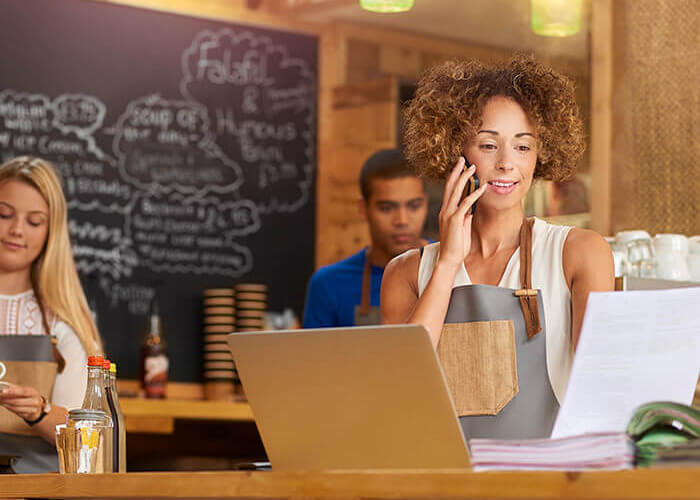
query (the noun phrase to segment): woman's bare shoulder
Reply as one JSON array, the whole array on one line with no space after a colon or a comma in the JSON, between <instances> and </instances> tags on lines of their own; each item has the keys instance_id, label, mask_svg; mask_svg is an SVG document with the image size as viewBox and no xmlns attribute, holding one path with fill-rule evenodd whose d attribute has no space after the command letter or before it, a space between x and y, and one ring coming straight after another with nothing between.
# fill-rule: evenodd
<instances>
[{"instance_id":1,"label":"woman's bare shoulder","mask_svg":"<svg viewBox=\"0 0 700 500\"><path fill-rule=\"evenodd\" d=\"M385 273L388 272L397 273L402 275L407 272L412 271L417 272L421 256L420 249L414 248L416 249L410 249L393 258L387 265L385 269Z\"/></svg>"},{"instance_id":2,"label":"woman's bare shoulder","mask_svg":"<svg viewBox=\"0 0 700 500\"><path fill-rule=\"evenodd\" d=\"M564 252L570 252L574 253L585 252L592 252L595 254L602 254L606 255L611 252L610 247L603 237L598 233L592 230L573 227L568 233L564 248Z\"/></svg>"},{"instance_id":3,"label":"woman's bare shoulder","mask_svg":"<svg viewBox=\"0 0 700 500\"><path fill-rule=\"evenodd\" d=\"M572 278L579 271L583 271L603 267L607 268L612 261L612 255L610 246L600 234L592 230L577 228L572 228L569 232L566 239L563 251L563 262L565 274Z\"/></svg>"},{"instance_id":4,"label":"woman's bare shoulder","mask_svg":"<svg viewBox=\"0 0 700 500\"><path fill-rule=\"evenodd\" d=\"M380 302L382 319L382 323L403 323L409 315L418 297L418 285L417 274L421 256L419 249L411 249L395 257L387 264L382 281Z\"/></svg>"},{"instance_id":5,"label":"woman's bare shoulder","mask_svg":"<svg viewBox=\"0 0 700 500\"><path fill-rule=\"evenodd\" d=\"M401 281L410 285L412 289L417 290L417 278L419 265L421 257L420 249L410 249L395 257L387 264L384 274L383 281L394 282Z\"/></svg>"}]
</instances>

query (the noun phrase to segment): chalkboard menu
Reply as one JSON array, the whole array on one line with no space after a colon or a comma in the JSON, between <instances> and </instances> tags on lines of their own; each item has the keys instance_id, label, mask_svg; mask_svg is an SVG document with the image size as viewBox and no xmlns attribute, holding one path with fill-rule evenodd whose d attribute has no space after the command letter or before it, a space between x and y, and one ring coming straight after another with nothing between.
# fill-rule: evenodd
<instances>
[{"instance_id":1,"label":"chalkboard menu","mask_svg":"<svg viewBox=\"0 0 700 500\"><path fill-rule=\"evenodd\" d=\"M313 36L202 19L85 0L5 0L0 5L0 151L3 161L21 154L35 155L52 161L64 179L75 259L89 299L95 309L108 354L120 364L121 377L138 377L138 351L151 302L157 297L169 345L172 381L199 381L201 376L201 289L252 281L269 285L269 309L292 308L300 315L307 281L313 269L317 59L317 41Z\"/></svg>"}]
</instances>

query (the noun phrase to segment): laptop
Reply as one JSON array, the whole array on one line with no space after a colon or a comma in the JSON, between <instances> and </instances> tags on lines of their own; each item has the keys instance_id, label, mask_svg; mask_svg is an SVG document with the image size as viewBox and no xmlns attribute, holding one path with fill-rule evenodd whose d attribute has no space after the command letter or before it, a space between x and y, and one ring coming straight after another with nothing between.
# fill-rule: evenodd
<instances>
[{"instance_id":1,"label":"laptop","mask_svg":"<svg viewBox=\"0 0 700 500\"><path fill-rule=\"evenodd\" d=\"M415 325L384 325L380 326L305 330L285 330L233 333L228 336L228 343L272 468L276 471L377 469L409 469L468 468L470 464L467 446L435 351L424 327Z\"/></svg>"}]
</instances>

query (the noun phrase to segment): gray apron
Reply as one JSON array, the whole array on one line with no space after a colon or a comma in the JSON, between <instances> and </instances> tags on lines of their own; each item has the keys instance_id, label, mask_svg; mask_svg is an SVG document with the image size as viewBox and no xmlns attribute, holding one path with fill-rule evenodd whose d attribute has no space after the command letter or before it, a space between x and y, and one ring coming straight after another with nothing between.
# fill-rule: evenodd
<instances>
[{"instance_id":1,"label":"gray apron","mask_svg":"<svg viewBox=\"0 0 700 500\"><path fill-rule=\"evenodd\" d=\"M7 366L8 372L6 380L34 386L49 399L51 394L56 373L55 353L52 347L52 339L47 335L36 336L26 335L11 336L0 336L0 358ZM11 457L17 457L12 466L13 471L19 473L38 473L58 471L58 458L56 448L39 436L32 435L29 427L25 426L17 432L0 432L0 456ZM27 363L35 380L10 380L11 363ZM5 415L11 414L8 410L1 408ZM15 415L14 419L21 421Z\"/></svg>"},{"instance_id":2,"label":"gray apron","mask_svg":"<svg viewBox=\"0 0 700 500\"><path fill-rule=\"evenodd\" d=\"M371 274L370 247L365 252L365 261L363 273L361 299L361 303L355 306L354 315L354 326L358 326L377 325L381 324L381 319L380 308L375 306L370 306L371 286Z\"/></svg>"},{"instance_id":3,"label":"gray apron","mask_svg":"<svg viewBox=\"0 0 700 500\"><path fill-rule=\"evenodd\" d=\"M56 448L40 437L36 436L31 436L15 435L4 433L0 433L0 456L12 456L17 457L15 462L12 465L12 470L16 473L34 473L57 472L59 468L58 459Z\"/></svg>"},{"instance_id":4,"label":"gray apron","mask_svg":"<svg viewBox=\"0 0 700 500\"><path fill-rule=\"evenodd\" d=\"M543 303L540 291L531 289L532 226L533 220L523 222L520 239L521 290L485 285L468 285L453 288L445 321L446 328L481 328L482 340L480 346L474 346L473 337L456 335L445 342L452 353L439 351L448 380L454 383L450 389L455 400L466 390L487 386L502 390L504 386L513 388L501 404L490 411L477 410L469 412L468 403L457 408L465 438L489 438L512 439L549 438L559 407L547 374L546 349L546 329ZM453 374L463 368L455 357L455 352L475 358L466 373ZM486 374L480 371L488 356L496 356L499 365ZM500 340L489 336L491 331L500 334ZM455 368L450 368L449 356L452 355ZM512 363L504 361L501 357L512 358ZM474 355L475 348L480 354Z\"/></svg>"}]
</instances>

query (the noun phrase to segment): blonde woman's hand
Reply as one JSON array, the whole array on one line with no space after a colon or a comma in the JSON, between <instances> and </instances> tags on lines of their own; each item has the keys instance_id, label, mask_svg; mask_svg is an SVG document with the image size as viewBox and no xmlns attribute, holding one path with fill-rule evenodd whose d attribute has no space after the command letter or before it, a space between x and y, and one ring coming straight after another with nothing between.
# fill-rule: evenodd
<instances>
[{"instance_id":1,"label":"blonde woman's hand","mask_svg":"<svg viewBox=\"0 0 700 500\"><path fill-rule=\"evenodd\" d=\"M40 416L44 406L44 400L40 393L35 388L27 386L22 386L14 384L7 384L0 393L0 406L3 406L25 420L31 421L35 420Z\"/></svg>"},{"instance_id":2,"label":"blonde woman's hand","mask_svg":"<svg viewBox=\"0 0 700 500\"><path fill-rule=\"evenodd\" d=\"M461 156L456 165L446 181L441 209L439 215L440 241L440 253L439 260L447 265L458 267L465 259L470 250L471 242L471 228L472 216L469 209L485 191L486 185L485 183L459 203L469 177L474 176L475 166L465 168L465 158Z\"/></svg>"}]
</instances>

